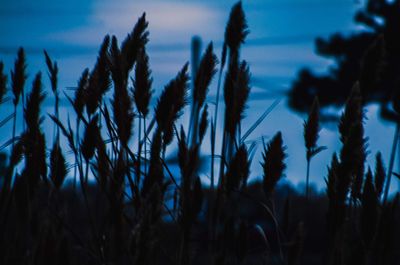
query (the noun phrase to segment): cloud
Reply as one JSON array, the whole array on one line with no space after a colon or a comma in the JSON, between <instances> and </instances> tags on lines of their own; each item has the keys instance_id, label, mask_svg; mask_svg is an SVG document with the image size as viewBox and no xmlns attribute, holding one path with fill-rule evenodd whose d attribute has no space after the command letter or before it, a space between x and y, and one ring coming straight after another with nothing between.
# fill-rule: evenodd
<instances>
[{"instance_id":1,"label":"cloud","mask_svg":"<svg viewBox=\"0 0 400 265\"><path fill-rule=\"evenodd\" d=\"M112 2L108 1L94 2L88 23L72 30L52 33L48 35L48 39L67 43L85 45L97 45L102 39L105 34L112 34L122 38L131 31L139 16L146 11L146 17L149 22L150 39L158 44L163 43L178 43L183 41L188 42L193 35L200 35L215 38L219 36L223 33L225 15L223 17L218 10L208 7L200 3L176 2L164 2L158 1L154 2L126 1Z\"/></svg>"}]
</instances>

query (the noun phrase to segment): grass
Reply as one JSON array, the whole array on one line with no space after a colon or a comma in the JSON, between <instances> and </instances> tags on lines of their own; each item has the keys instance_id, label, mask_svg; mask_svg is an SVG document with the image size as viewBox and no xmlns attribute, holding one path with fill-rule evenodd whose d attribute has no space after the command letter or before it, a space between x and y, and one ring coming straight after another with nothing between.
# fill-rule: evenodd
<instances>
[{"instance_id":1,"label":"grass","mask_svg":"<svg viewBox=\"0 0 400 265\"><path fill-rule=\"evenodd\" d=\"M366 167L367 139L364 134L363 98L370 70L361 75L362 81L356 83L348 100L339 125L339 133L342 146L339 154L334 154L326 178L326 194L316 194L309 189L310 160L325 147L317 145L319 130L319 109L317 98L304 125L304 134L307 168L305 193L299 193L288 186L279 185L286 167L286 148L283 135L279 132L267 141L263 139L262 168L262 182L249 183L250 167L255 148L245 141L271 110L276 102L242 135L242 124L251 88L251 72L248 63L240 57L242 46L249 32L242 6L239 2L233 6L227 25L221 58L217 58L210 42L196 67L197 71L190 79L188 72L189 66L186 62L175 77L164 87L153 110L149 104L153 96L152 73L146 49L149 34L145 13L140 17L133 29L120 44L115 36L105 36L92 71L86 68L79 79L74 96L63 93L70 103L76 119L73 126L70 120L61 121L59 115L60 90L57 83L58 66L49 53L44 52L51 89L56 99L53 113L45 117L40 110L45 96L41 72L36 74L31 88L25 97L26 66L24 49L19 49L9 85L4 65L0 62L0 103L7 101L8 89L12 94L14 113L1 122L2 126L13 118L13 131L5 145L11 146L8 159L1 168L0 183L0 264L288 264L395 264L399 260L398 195L390 201L387 197L392 169L390 162L388 175L381 154L377 153L375 169ZM207 130L211 130L211 187L202 186L199 175L200 152ZM178 144L178 172L171 171L164 154L175 140ZM218 80L214 115L209 114L207 94L216 75ZM54 121L53 143L49 143L41 125L46 117ZM21 98L24 117L22 131L16 132L16 114ZM189 102L192 106L188 127L179 124L179 119ZM217 153L215 142L217 133L222 135L221 152ZM222 84L224 113L217 112ZM363 61L366 66L379 64L371 55ZM218 115L223 117L223 131L216 130ZM188 97L190 81L192 85L192 97ZM395 110L398 99L394 97Z\"/></svg>"}]
</instances>

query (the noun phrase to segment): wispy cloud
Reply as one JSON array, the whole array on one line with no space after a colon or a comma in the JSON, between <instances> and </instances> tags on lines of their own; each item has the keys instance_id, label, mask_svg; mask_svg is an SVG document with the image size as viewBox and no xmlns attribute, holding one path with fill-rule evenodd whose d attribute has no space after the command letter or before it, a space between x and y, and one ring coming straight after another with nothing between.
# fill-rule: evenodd
<instances>
[{"instance_id":1,"label":"wispy cloud","mask_svg":"<svg viewBox=\"0 0 400 265\"><path fill-rule=\"evenodd\" d=\"M98 44L105 34L113 34L118 37L122 38L130 31L140 15L145 11L148 20L150 21L149 25L151 41L162 43L175 43L183 41L189 41L191 36L195 34L206 36L211 38L220 36L223 31L225 16L217 10L206 6L200 3L178 2L166 2L158 1L154 2L134 1L124 1L116 3L102 2L94 2L88 23L71 30L51 33L47 39L73 44L90 45Z\"/></svg>"}]
</instances>

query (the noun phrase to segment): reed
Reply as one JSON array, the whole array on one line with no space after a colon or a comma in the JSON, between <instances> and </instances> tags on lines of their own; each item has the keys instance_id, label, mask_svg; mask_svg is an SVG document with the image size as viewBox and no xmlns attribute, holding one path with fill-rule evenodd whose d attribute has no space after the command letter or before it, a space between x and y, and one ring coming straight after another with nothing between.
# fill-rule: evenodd
<instances>
[{"instance_id":1,"label":"reed","mask_svg":"<svg viewBox=\"0 0 400 265\"><path fill-rule=\"evenodd\" d=\"M57 87L58 85L58 67L57 62L53 62L50 57L48 53L44 50L45 59L48 70L48 74L50 81L51 85L51 89L55 98L54 111L56 118L59 119L59 92ZM59 142L59 129L54 123L53 132L53 138L57 139L57 142Z\"/></svg>"},{"instance_id":2,"label":"reed","mask_svg":"<svg viewBox=\"0 0 400 265\"><path fill-rule=\"evenodd\" d=\"M24 93L27 76L24 50L19 48L9 83L4 64L0 62L0 104L12 98L13 114L0 122L1 127L13 118L12 138L3 144L0 151L10 145L9 158L0 162L0 264L133 264L397 264L400 252L398 244L399 196L388 199L388 191L393 170L394 151L387 170L380 152L376 154L374 172L366 165L367 143L364 128L364 105L379 79L384 55L384 40L380 37L365 54L358 82L354 85L338 125L338 136L341 144L339 152L333 155L326 178L326 194L310 191L310 166L312 158L326 148L318 143L320 127L318 98L315 100L303 125L307 167L305 193L296 190L284 182L287 153L280 131L266 142L262 139L261 161L262 177L251 173L251 165L259 142L250 138L252 133L280 101L276 100L242 135L242 123L246 113L251 86L250 64L241 58L241 50L249 31L242 4L238 2L232 7L225 31L221 57L215 56L213 42L209 43L189 79L187 62L165 86L152 110L153 78L146 46L149 40L148 24L145 13L139 17L131 32L120 43L115 36L104 36L93 68L83 70L72 95L63 92L58 80L59 66L45 50L44 57L50 82L49 92L55 97L54 111L46 116L54 122L53 140L48 142L49 133L44 130L42 109L45 96L40 72L36 74L26 97ZM66 97L77 120L64 119L58 114L62 95ZM221 84L223 91L222 131L217 129L219 96ZM210 126L211 155L200 153ZM214 88L217 92L214 112L210 114L208 92ZM21 132L16 131L16 114L21 105L24 118ZM180 119L190 100L190 121L185 125ZM221 153L215 151L217 132L222 136ZM396 113L400 111L398 95L393 96L393 107ZM193 89L192 97L187 97L189 84ZM215 88L212 81L218 73L218 81ZM219 166L219 180L213 170ZM209 187L202 182L208 178L211 182ZM172 151L175 144L178 150L176 155ZM397 145L397 133L393 147Z\"/></svg>"},{"instance_id":3,"label":"reed","mask_svg":"<svg viewBox=\"0 0 400 265\"><path fill-rule=\"evenodd\" d=\"M307 169L306 174L306 188L305 195L308 201L309 195L309 183L310 167L311 159L320 152L327 148L323 146L317 146L317 141L319 137L320 126L319 125L319 105L318 98L315 98L308 118L303 124L304 130L304 138L306 150Z\"/></svg>"},{"instance_id":4,"label":"reed","mask_svg":"<svg viewBox=\"0 0 400 265\"><path fill-rule=\"evenodd\" d=\"M26 69L26 64L25 53L23 48L19 48L17 58L15 61L14 65L14 69L11 73L11 79L12 83L11 85L12 91L14 98L13 97L14 111L12 141L13 147L15 143L16 130L17 114L17 106L20 100L22 93L22 98L24 98L24 93L23 93L25 82L27 78ZM23 103L23 107L24 109L24 105Z\"/></svg>"},{"instance_id":5,"label":"reed","mask_svg":"<svg viewBox=\"0 0 400 265\"><path fill-rule=\"evenodd\" d=\"M381 198L386 177L385 167L384 164L381 153L379 151L376 155L376 162L374 176L375 186L378 198Z\"/></svg>"},{"instance_id":6,"label":"reed","mask_svg":"<svg viewBox=\"0 0 400 265\"><path fill-rule=\"evenodd\" d=\"M49 177L52 181L54 186L57 190L59 190L63 184L66 177L67 177L68 171L68 166L64 156L62 152L61 148L57 142L55 142L51 151L50 156L50 172Z\"/></svg>"},{"instance_id":7,"label":"reed","mask_svg":"<svg viewBox=\"0 0 400 265\"><path fill-rule=\"evenodd\" d=\"M175 78L168 83L165 87L157 102L154 112L155 112L155 118L157 122L160 132L162 135L163 145L166 146L171 143L173 137L174 127L176 121L182 114L183 107L187 104L187 83L189 79L187 72L188 68L187 62L182 68Z\"/></svg>"},{"instance_id":8,"label":"reed","mask_svg":"<svg viewBox=\"0 0 400 265\"><path fill-rule=\"evenodd\" d=\"M278 182L283 176L283 172L286 167L284 160L287 155L285 152L286 147L283 145L282 136L281 132L278 132L270 141L266 146L265 144L262 157L263 161L261 165L263 169L263 186L264 192L268 198L270 197L275 188L275 187Z\"/></svg>"},{"instance_id":9,"label":"reed","mask_svg":"<svg viewBox=\"0 0 400 265\"><path fill-rule=\"evenodd\" d=\"M218 62L216 55L213 52L213 45L211 42L207 47L206 51L201 60L197 71L194 80L193 92L192 105L192 110L190 119L189 130L190 145L193 146L198 143L200 134L199 129L199 118L200 112L204 105L207 93L208 93L209 87L212 80L217 71L216 66Z\"/></svg>"},{"instance_id":10,"label":"reed","mask_svg":"<svg viewBox=\"0 0 400 265\"><path fill-rule=\"evenodd\" d=\"M139 183L141 176L141 163L142 147L141 143L142 137L142 131L144 136L144 164L145 172L147 169L147 146L146 119L148 115L149 111L149 106L152 94L153 94L152 85L153 80L151 76L151 71L149 65L149 59L144 46L139 53L135 69L135 80L132 79L133 87L131 90L139 115L138 143L138 155L136 175L136 183Z\"/></svg>"},{"instance_id":11,"label":"reed","mask_svg":"<svg viewBox=\"0 0 400 265\"><path fill-rule=\"evenodd\" d=\"M97 59L96 63L88 78L86 92L86 100L85 102L86 110L89 120L96 111L101 104L103 95L110 89L111 84L110 79L109 66L107 54L109 48L110 42L110 38L107 34L104 39L101 45Z\"/></svg>"}]
</instances>

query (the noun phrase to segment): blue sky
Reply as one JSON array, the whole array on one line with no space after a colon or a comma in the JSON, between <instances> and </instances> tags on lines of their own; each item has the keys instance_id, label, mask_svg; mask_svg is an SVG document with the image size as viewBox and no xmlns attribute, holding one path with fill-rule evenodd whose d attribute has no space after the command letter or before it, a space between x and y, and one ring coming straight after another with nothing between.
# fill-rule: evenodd
<instances>
[{"instance_id":1,"label":"blue sky","mask_svg":"<svg viewBox=\"0 0 400 265\"><path fill-rule=\"evenodd\" d=\"M42 52L45 48L60 65L60 87L69 93L65 88L75 86L80 74L85 67L92 67L95 61L98 47L105 34L113 34L122 40L131 29L139 16L145 11L149 20L150 40L148 49L154 80L154 87L157 96L164 86L190 57L190 40L193 35L200 35L203 40L203 48L210 41L214 42L218 55L223 38L223 34L230 8L236 1L213 1L209 0L181 1L144 1L126 0L112 1L102 0L98 1L22 0L0 0L0 60L4 61L7 71L12 67L17 48L23 45L27 50L29 76L33 77L36 71L46 72ZM253 140L262 136L267 139L280 129L289 152L287 178L296 185L305 180L305 157L302 136L302 124L305 117L291 112L287 109L284 95L301 67L307 66L318 72L323 72L332 62L319 57L314 54L313 40L318 36L326 36L334 32L349 33L363 29L353 23L353 14L361 5L362 1L350 0L255 0L243 2L251 34L242 50L242 58L249 62L253 76L253 88L246 119L243 125L249 127L267 107L278 97L283 98L281 103L252 135ZM373 158L377 149L381 150L387 161L393 128L376 118L377 106L369 106L367 114L366 131L370 139L370 147L369 164L373 166ZM311 178L321 189L332 152L338 149L338 138L335 125L326 125L321 132L320 145L326 145L329 149L319 155L312 163ZM252 176L261 174L259 163L261 149L259 147L252 166ZM52 112L52 100L50 92L43 113ZM2 105L1 117L8 115L7 105ZM210 90L210 102L215 94L215 83ZM45 127L51 135L51 125L46 122ZM204 146L204 153L208 153L208 147ZM45 84L49 90L49 84L46 79ZM2 143L6 140L0 135ZM182 122L186 121L187 117L183 117Z\"/></svg>"}]
</instances>

